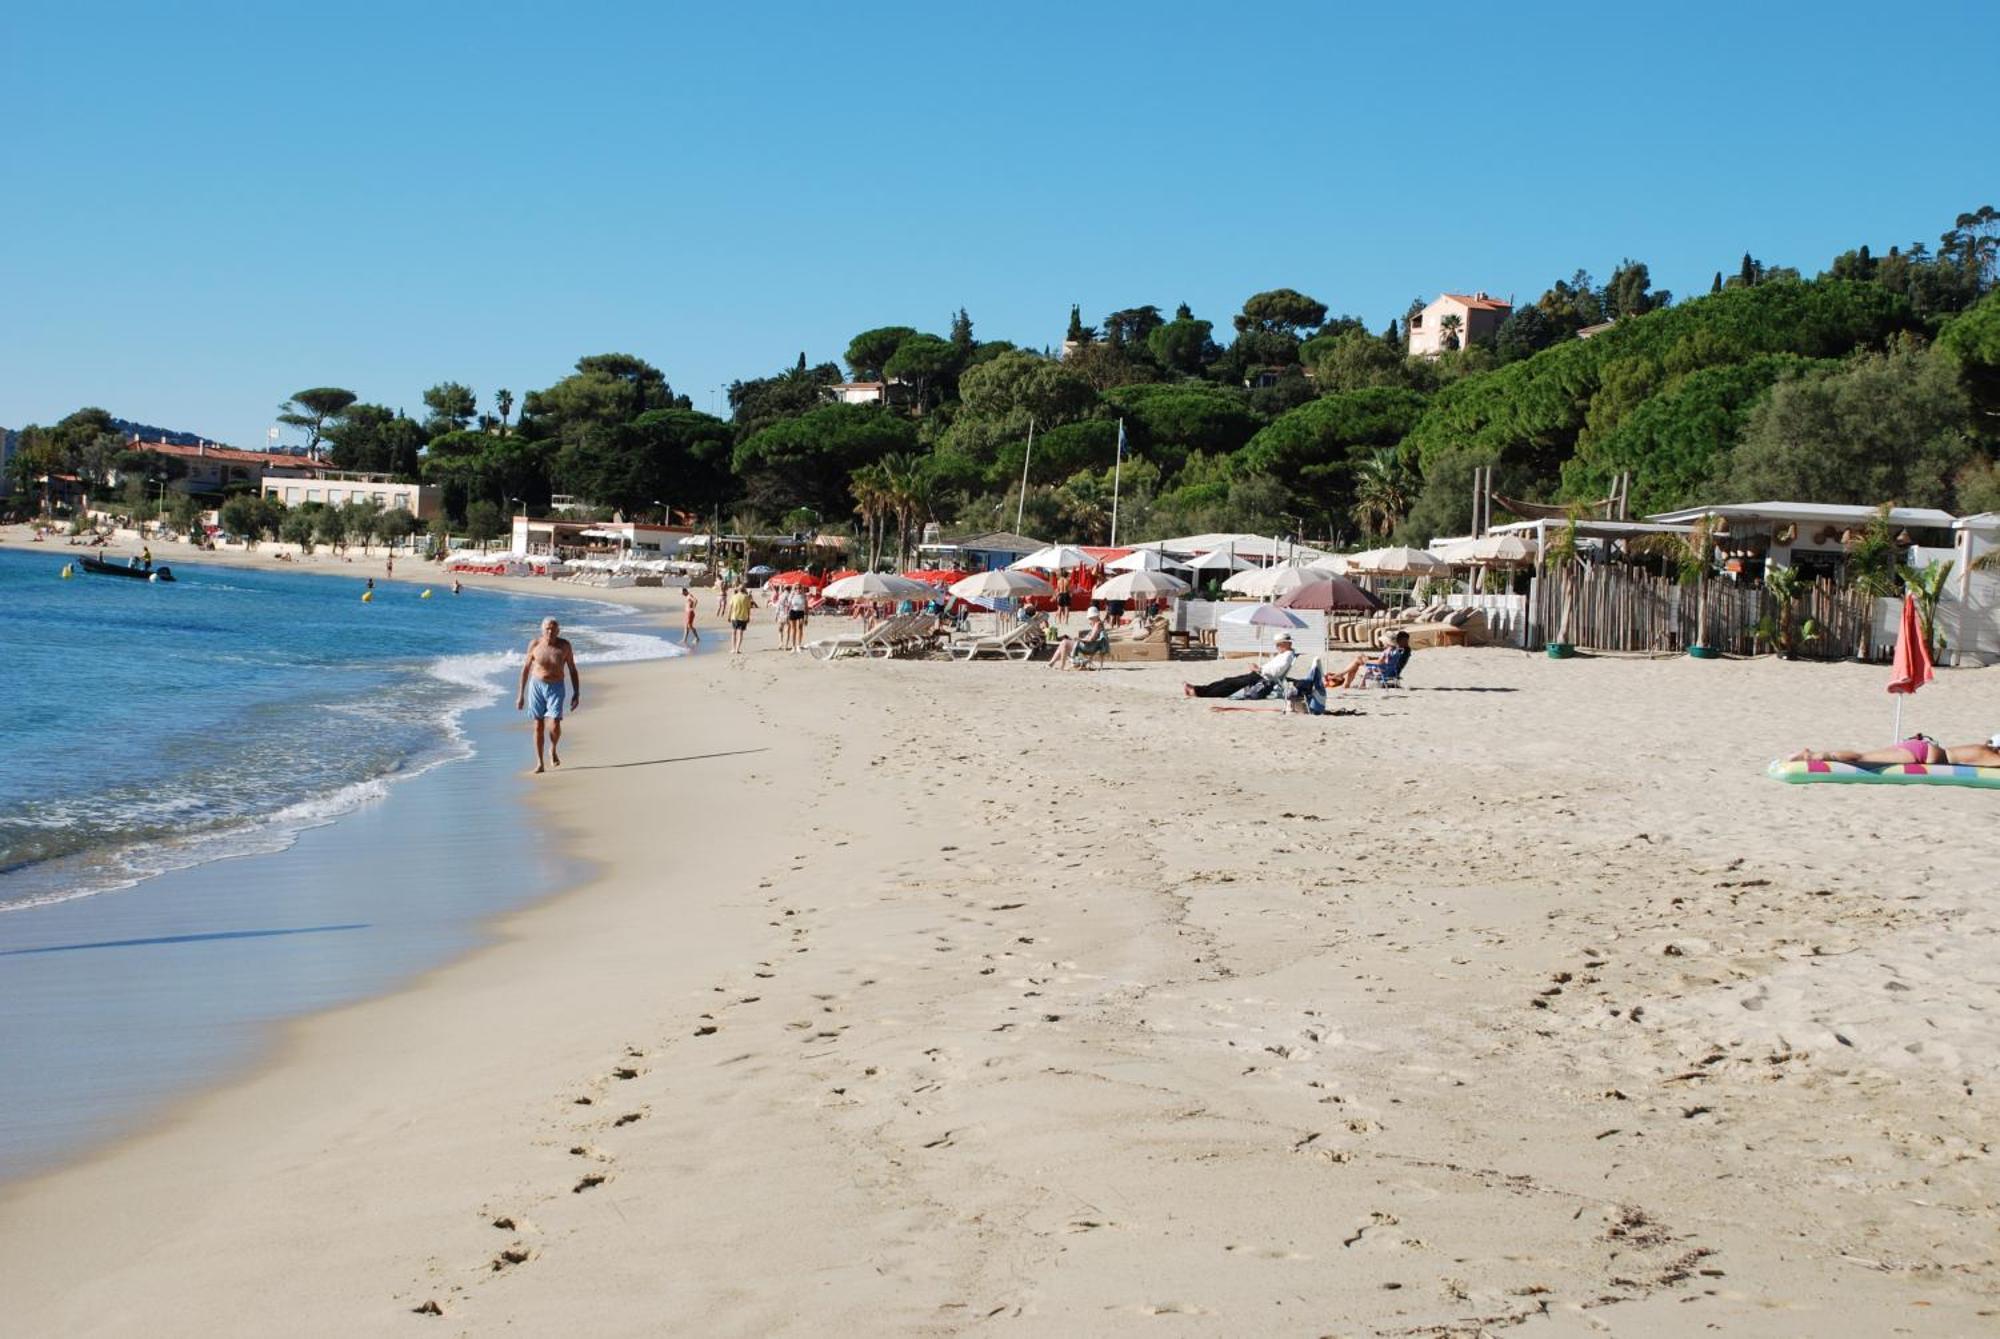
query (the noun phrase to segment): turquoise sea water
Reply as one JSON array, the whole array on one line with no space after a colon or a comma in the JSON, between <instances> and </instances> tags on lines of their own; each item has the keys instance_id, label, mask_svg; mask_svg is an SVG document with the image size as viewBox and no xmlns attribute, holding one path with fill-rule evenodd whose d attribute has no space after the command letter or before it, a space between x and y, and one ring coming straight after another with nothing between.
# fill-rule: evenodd
<instances>
[{"instance_id":1,"label":"turquoise sea water","mask_svg":"<svg viewBox=\"0 0 2000 1339\"><path fill-rule=\"evenodd\" d=\"M279 1020L381 991L479 942L481 923L573 877L526 814L528 742L511 694L522 648L543 615L561 618L589 677L593 663L679 654L631 612L601 602L447 589L383 583L365 605L360 576L249 572L176 563L172 586L85 575L59 580L63 552L0 552L0 619L16 706L0 745L0 1027L0 1180L36 1171L143 1124L166 1101L216 1079L255 1055ZM588 692L565 756L589 756Z\"/></svg>"},{"instance_id":2,"label":"turquoise sea water","mask_svg":"<svg viewBox=\"0 0 2000 1339\"><path fill-rule=\"evenodd\" d=\"M296 833L385 794L389 783L466 754L460 713L493 697L542 615L571 607L525 596L437 588L427 601L410 585L383 583L369 604L359 598L373 562L349 576L257 572L176 564L172 586L83 574L59 580L66 550L0 553L0 631L14 700L0 750L23 765L0 768L0 911L108 890L165 869L287 845ZM630 615L612 605L579 604L570 633L586 660L674 654L663 640L636 632Z\"/></svg>"}]
</instances>

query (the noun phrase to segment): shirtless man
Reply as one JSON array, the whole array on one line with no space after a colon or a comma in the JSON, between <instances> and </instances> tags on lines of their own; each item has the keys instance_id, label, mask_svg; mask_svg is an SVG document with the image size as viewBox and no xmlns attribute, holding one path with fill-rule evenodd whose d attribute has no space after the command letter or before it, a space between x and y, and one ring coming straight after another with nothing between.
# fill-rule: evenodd
<instances>
[{"instance_id":1,"label":"shirtless man","mask_svg":"<svg viewBox=\"0 0 2000 1339\"><path fill-rule=\"evenodd\" d=\"M561 764L558 750L564 716L563 681L566 669L571 685L570 710L580 706L580 676L571 643L560 636L557 619L544 618L539 635L529 645L520 673L516 710L527 706L533 717L537 775L545 770L543 761L545 734L549 761L558 768ZM531 706L529 702L531 674L533 678Z\"/></svg>"}]
</instances>

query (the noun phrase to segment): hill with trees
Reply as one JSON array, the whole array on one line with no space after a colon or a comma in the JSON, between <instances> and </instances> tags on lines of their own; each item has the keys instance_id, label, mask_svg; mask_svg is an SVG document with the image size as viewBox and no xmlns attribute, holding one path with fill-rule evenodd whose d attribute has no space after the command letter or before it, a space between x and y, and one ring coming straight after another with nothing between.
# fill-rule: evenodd
<instances>
[{"instance_id":1,"label":"hill with trees","mask_svg":"<svg viewBox=\"0 0 2000 1339\"><path fill-rule=\"evenodd\" d=\"M1057 348L977 339L971 315L960 308L940 333L901 323L857 332L838 363L796 361L728 386L729 419L698 412L649 361L623 352L589 355L544 389L479 397L467 383L442 381L424 394L426 416L412 419L336 386L298 391L280 416L338 468L380 471L439 483L454 524L489 531L507 507L545 508L559 492L629 517L671 508L734 529L911 533L926 520L974 530L1021 523L1037 536L1090 542L1108 538L1114 465L1119 467L1121 540L1219 528L1288 533L1341 544L1392 535L1419 542L1467 527L1472 470L1491 465L1501 492L1548 503L1598 498L1625 472L1638 511L1778 496L1870 504L1891 500L1971 511L2000 507L2000 297L1995 292L2000 216L1990 205L1958 216L1936 243L1844 251L1813 276L1745 254L1692 300L1655 288L1644 262L1624 259L1602 285L1579 269L1512 311L1496 331L1426 360L1405 356L1410 309L1378 329L1297 288L1267 289L1218 320L1146 303L1110 310L1092 324L1073 306ZM22 482L52 472L100 477L121 449L102 410L82 410L51 427L23 429L12 469ZM879 389L834 396L841 382L875 383Z\"/></svg>"}]
</instances>

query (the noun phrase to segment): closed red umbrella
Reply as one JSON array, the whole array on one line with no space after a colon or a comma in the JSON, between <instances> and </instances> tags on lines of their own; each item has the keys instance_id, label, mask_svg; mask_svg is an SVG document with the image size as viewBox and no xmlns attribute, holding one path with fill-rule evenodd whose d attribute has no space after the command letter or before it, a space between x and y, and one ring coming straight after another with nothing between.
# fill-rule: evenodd
<instances>
[{"instance_id":1,"label":"closed red umbrella","mask_svg":"<svg viewBox=\"0 0 2000 1339\"><path fill-rule=\"evenodd\" d=\"M1276 599L1275 603L1284 608L1346 612L1372 612L1383 607L1380 600L1354 582L1344 577L1335 576L1294 587Z\"/></svg>"},{"instance_id":2,"label":"closed red umbrella","mask_svg":"<svg viewBox=\"0 0 2000 1339\"><path fill-rule=\"evenodd\" d=\"M1892 675L1886 691L1897 696L1894 731L1897 742L1903 738L1900 724L1903 696L1913 693L1933 679L1933 667L1928 645L1921 628L1914 595L1906 592L1904 597L1897 642L1892 662Z\"/></svg>"}]
</instances>

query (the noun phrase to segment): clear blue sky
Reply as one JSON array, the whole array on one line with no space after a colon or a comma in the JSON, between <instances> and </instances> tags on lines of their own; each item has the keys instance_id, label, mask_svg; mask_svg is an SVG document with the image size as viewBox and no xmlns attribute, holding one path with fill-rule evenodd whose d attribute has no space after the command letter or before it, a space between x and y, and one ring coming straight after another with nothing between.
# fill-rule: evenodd
<instances>
[{"instance_id":1,"label":"clear blue sky","mask_svg":"<svg viewBox=\"0 0 2000 1339\"><path fill-rule=\"evenodd\" d=\"M894 322L942 332L962 304L982 337L1057 343L1072 301L1092 320L1119 306L1188 302L1221 330L1250 292L1291 285L1379 327L1416 295L1477 288L1529 298L1581 265L1601 279L1630 255L1677 293L1702 292L1745 251L1813 274L1846 246L1934 241L1959 211L2000 199L2000 167L1986 111L2000 59L2000 5L1972 2L1925 7L1920 22L1875 4L1189 5L818 6L441 4L10 4L0 18L0 425L49 422L82 405L255 447L292 390L329 383L419 413L421 389L445 378L520 393L557 380L581 354L621 350L648 358L706 410L727 381L838 356L853 332Z\"/></svg>"}]
</instances>

